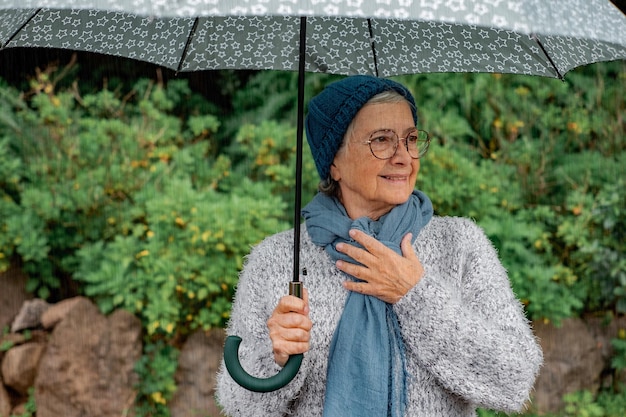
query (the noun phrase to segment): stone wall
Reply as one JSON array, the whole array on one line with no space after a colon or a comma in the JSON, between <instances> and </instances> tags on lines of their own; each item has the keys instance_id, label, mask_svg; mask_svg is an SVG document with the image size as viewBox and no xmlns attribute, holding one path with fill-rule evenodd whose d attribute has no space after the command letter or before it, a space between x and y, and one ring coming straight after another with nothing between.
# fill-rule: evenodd
<instances>
[{"instance_id":1,"label":"stone wall","mask_svg":"<svg viewBox=\"0 0 626 417\"><path fill-rule=\"evenodd\" d=\"M11 323L11 332L0 337L0 417L22 414L30 387L34 387L37 406L37 417L115 417L123 415L132 416L133 402L136 394L133 388L138 376L133 372L134 365L141 355L141 325L138 319L127 311L118 310L105 318L91 301L82 297L72 298L51 306L42 300L33 299L22 291L23 283L19 280L4 280L0 273L1 298L11 300L11 307L0 309L0 322ZM585 389L596 391L602 386L611 385L616 375L609 369L612 352L610 340L626 327L626 317L605 324L601 319L569 319L558 328L549 324L534 323L535 332L544 349L545 363L536 384L532 408L539 412L555 411L562 407L561 398L566 393ZM214 400L215 375L221 359L224 336L222 329L207 333L197 332L190 336L181 351L176 378L178 389L169 405L173 417L219 416L219 411Z\"/></svg>"}]
</instances>

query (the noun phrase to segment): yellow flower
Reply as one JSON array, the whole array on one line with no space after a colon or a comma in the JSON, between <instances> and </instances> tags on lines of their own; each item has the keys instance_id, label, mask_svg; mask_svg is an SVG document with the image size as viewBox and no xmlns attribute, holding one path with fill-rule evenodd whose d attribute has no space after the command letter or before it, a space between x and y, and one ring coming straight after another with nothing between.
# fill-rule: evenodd
<instances>
[{"instance_id":1,"label":"yellow flower","mask_svg":"<svg viewBox=\"0 0 626 417\"><path fill-rule=\"evenodd\" d=\"M143 250L136 254L136 258L139 259L141 258L149 255L149 251L147 250Z\"/></svg>"},{"instance_id":2,"label":"yellow flower","mask_svg":"<svg viewBox=\"0 0 626 417\"><path fill-rule=\"evenodd\" d=\"M514 90L517 95L524 96L528 95L528 94L530 91L527 87L523 86L519 86Z\"/></svg>"},{"instance_id":3,"label":"yellow flower","mask_svg":"<svg viewBox=\"0 0 626 417\"><path fill-rule=\"evenodd\" d=\"M149 324L147 329L149 334L153 334L160 325L160 322L158 321L154 321L154 322Z\"/></svg>"},{"instance_id":4,"label":"yellow flower","mask_svg":"<svg viewBox=\"0 0 626 417\"><path fill-rule=\"evenodd\" d=\"M161 392L155 392L151 394L151 396L154 402L157 403L165 405L167 402L165 398L163 396Z\"/></svg>"},{"instance_id":5,"label":"yellow flower","mask_svg":"<svg viewBox=\"0 0 626 417\"><path fill-rule=\"evenodd\" d=\"M568 122L567 124L567 128L568 130L578 134L582 133L582 127L575 122Z\"/></svg>"}]
</instances>

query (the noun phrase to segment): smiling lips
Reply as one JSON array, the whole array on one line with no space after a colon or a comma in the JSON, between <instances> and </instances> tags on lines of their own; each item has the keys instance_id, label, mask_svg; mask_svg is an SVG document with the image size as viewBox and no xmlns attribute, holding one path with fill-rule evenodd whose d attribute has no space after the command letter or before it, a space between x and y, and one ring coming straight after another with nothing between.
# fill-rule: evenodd
<instances>
[{"instance_id":1,"label":"smiling lips","mask_svg":"<svg viewBox=\"0 0 626 417\"><path fill-rule=\"evenodd\" d=\"M390 176L381 175L382 178L390 181L399 182L397 181L401 182L406 181L408 178L408 176L394 176L390 175Z\"/></svg>"}]
</instances>

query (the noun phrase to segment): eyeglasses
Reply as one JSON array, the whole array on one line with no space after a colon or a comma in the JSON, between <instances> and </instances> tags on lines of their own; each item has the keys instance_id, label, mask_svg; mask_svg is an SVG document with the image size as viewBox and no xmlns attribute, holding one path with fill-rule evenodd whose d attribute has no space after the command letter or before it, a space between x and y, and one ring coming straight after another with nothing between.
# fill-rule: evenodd
<instances>
[{"instance_id":1,"label":"eyeglasses","mask_svg":"<svg viewBox=\"0 0 626 417\"><path fill-rule=\"evenodd\" d=\"M408 133L405 138L399 138L395 131L391 130L382 130L372 133L369 140L362 144L368 144L374 157L382 160L391 159L396 153L400 139L405 141L405 147L411 158L418 159L424 156L428 151L430 140L428 132L416 129Z\"/></svg>"}]
</instances>

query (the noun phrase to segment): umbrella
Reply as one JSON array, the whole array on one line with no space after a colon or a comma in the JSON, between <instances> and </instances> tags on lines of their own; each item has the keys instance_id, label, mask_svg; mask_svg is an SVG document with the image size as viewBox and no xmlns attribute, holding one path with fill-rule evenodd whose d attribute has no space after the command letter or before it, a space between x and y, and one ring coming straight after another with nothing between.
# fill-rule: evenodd
<instances>
[{"instance_id":1,"label":"umbrella","mask_svg":"<svg viewBox=\"0 0 626 417\"><path fill-rule=\"evenodd\" d=\"M180 71L211 69L259 69L298 70L298 52L300 16L307 16L306 71L340 74L368 74L384 76L425 72L499 72L561 77L574 67L594 62L626 58L626 19L609 0L536 0L514 1L492 0L380 0L375 2L360 0L311 0L304 2L289 0L113 0L104 2L100 0L0 0L0 49L15 47L46 47L90 51L142 60Z\"/></svg>"},{"instance_id":2,"label":"umbrella","mask_svg":"<svg viewBox=\"0 0 626 417\"><path fill-rule=\"evenodd\" d=\"M298 2L294 0L113 0L105 2L97 0L0 0L0 50L15 47L45 47L89 51L141 60L182 72L209 69L270 69L299 71L296 188L294 219L294 260L292 289L299 292L299 248L304 80L304 71L340 74L367 74L383 76L428 72L489 72L522 74L561 78L574 67L595 62L626 59L626 18L609 0L536 0L514 1L492 0L343 0ZM251 390L262 391L276 390L288 383L298 370L303 355L294 355L280 374L267 380L251 377L241 367L236 354L241 339L234 337L227 339L224 359L233 378Z\"/></svg>"}]
</instances>

